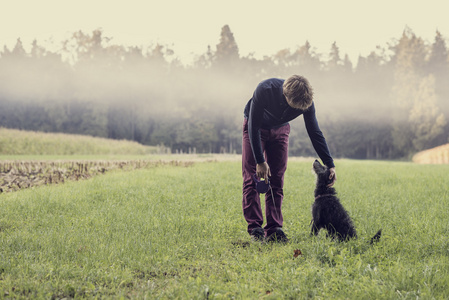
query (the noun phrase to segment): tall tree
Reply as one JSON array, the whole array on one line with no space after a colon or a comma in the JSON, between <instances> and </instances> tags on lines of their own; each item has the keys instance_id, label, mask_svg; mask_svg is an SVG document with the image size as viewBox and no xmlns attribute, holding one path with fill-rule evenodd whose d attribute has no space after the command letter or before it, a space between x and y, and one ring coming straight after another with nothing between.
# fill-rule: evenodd
<instances>
[{"instance_id":1,"label":"tall tree","mask_svg":"<svg viewBox=\"0 0 449 300\"><path fill-rule=\"evenodd\" d=\"M288 49L284 49L279 51L275 54L273 58L279 69L278 73L283 74L292 74L300 72L300 73L309 77L317 74L321 69L321 63L318 56L312 48L309 42L308 41L302 46L297 48L293 53Z\"/></svg>"},{"instance_id":2,"label":"tall tree","mask_svg":"<svg viewBox=\"0 0 449 300\"><path fill-rule=\"evenodd\" d=\"M407 27L397 45L393 48L395 52L394 61L395 65L394 74L394 83L392 91L392 100L396 107L394 110L395 125L392 133L396 147L405 154L409 154L415 150L421 150L431 145L433 141L441 135L441 130L446 124L444 117L441 114L436 103L435 86L433 77L426 76L425 67L426 48L422 39L418 37Z\"/></svg>"},{"instance_id":3,"label":"tall tree","mask_svg":"<svg viewBox=\"0 0 449 300\"><path fill-rule=\"evenodd\" d=\"M309 42L310 41L306 41L306 43L297 50L294 54L299 62L299 66L307 70L315 72L319 71L321 68L321 63L318 55L312 47Z\"/></svg>"},{"instance_id":4,"label":"tall tree","mask_svg":"<svg viewBox=\"0 0 449 300\"><path fill-rule=\"evenodd\" d=\"M404 31L402 36L397 45L392 48L394 55L392 59L394 63L394 83L392 91L392 101L401 108L405 116L408 116L408 112L411 108L413 104L413 95L415 95L421 78L425 74L424 70L426 53L425 45L423 40L415 35L408 27Z\"/></svg>"},{"instance_id":5,"label":"tall tree","mask_svg":"<svg viewBox=\"0 0 449 300\"><path fill-rule=\"evenodd\" d=\"M37 40L33 40L32 44L31 53L31 57L36 59L44 57L46 53L46 51L44 47L38 45Z\"/></svg>"},{"instance_id":6,"label":"tall tree","mask_svg":"<svg viewBox=\"0 0 449 300\"><path fill-rule=\"evenodd\" d=\"M16 43L11 53L13 56L18 57L24 57L26 56L26 52L23 46L22 42L20 38L18 38Z\"/></svg>"},{"instance_id":7,"label":"tall tree","mask_svg":"<svg viewBox=\"0 0 449 300\"><path fill-rule=\"evenodd\" d=\"M340 56L340 50L338 46L337 45L336 40L332 45L329 54L329 59L327 65L329 70L332 71L338 71L342 65L343 63Z\"/></svg>"},{"instance_id":8,"label":"tall tree","mask_svg":"<svg viewBox=\"0 0 449 300\"><path fill-rule=\"evenodd\" d=\"M436 91L438 95L439 100L438 104L447 115L449 115L449 102L446 100L449 99L449 56L448 51L445 40L439 31L437 31L434 42L431 46L429 59L427 64L428 72L435 76Z\"/></svg>"},{"instance_id":9,"label":"tall tree","mask_svg":"<svg viewBox=\"0 0 449 300\"><path fill-rule=\"evenodd\" d=\"M414 103L409 115L409 124L411 125L414 136L412 142L416 150L420 151L425 149L434 147L446 142L448 137L444 135L444 127L446 124L445 116L442 114L437 105L437 96L435 92L435 80L433 74L421 79L417 92L414 96Z\"/></svg>"},{"instance_id":10,"label":"tall tree","mask_svg":"<svg viewBox=\"0 0 449 300\"><path fill-rule=\"evenodd\" d=\"M414 148L412 141L414 134L408 123L408 119L409 113L413 105L413 97L417 92L417 88L419 85L420 77L418 71L420 66L424 61L422 50L425 47L423 41L415 36L411 29L406 28L403 33L397 44L392 47L394 54L391 61L394 65L394 74L393 85L390 96L394 108L392 111L393 126L392 133L393 143L397 154L401 156L409 155L414 152Z\"/></svg>"},{"instance_id":11,"label":"tall tree","mask_svg":"<svg viewBox=\"0 0 449 300\"><path fill-rule=\"evenodd\" d=\"M199 56L195 61L195 67L198 69L206 69L210 68L213 60L213 54L210 45L208 45L207 52Z\"/></svg>"},{"instance_id":12,"label":"tall tree","mask_svg":"<svg viewBox=\"0 0 449 300\"><path fill-rule=\"evenodd\" d=\"M427 64L429 73L438 74L445 71L449 70L448 54L448 50L444 39L439 31L436 31L436 34L434 42L431 47L429 59Z\"/></svg>"},{"instance_id":13,"label":"tall tree","mask_svg":"<svg viewBox=\"0 0 449 300\"><path fill-rule=\"evenodd\" d=\"M233 34L229 26L226 25L221 28L220 41L216 46L215 59L220 66L233 65L238 62L239 56L239 50Z\"/></svg>"}]
</instances>

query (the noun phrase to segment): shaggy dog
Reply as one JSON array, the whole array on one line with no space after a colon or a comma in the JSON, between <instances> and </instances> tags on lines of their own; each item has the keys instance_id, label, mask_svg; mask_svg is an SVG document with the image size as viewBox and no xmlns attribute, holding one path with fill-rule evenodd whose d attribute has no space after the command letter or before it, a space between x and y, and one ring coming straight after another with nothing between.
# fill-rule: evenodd
<instances>
[{"instance_id":1,"label":"shaggy dog","mask_svg":"<svg viewBox=\"0 0 449 300\"><path fill-rule=\"evenodd\" d=\"M346 241L351 238L357 238L356 230L349 215L340 202L335 189L328 185L333 181L329 177L330 173L328 168L320 164L320 163L317 159L313 164L313 169L317 177L316 188L314 193L315 197L315 200L312 207L311 235L317 235L320 229L324 228L333 239L337 238L341 241ZM371 240L371 244L374 242L379 240L381 235L381 231L380 229Z\"/></svg>"}]
</instances>

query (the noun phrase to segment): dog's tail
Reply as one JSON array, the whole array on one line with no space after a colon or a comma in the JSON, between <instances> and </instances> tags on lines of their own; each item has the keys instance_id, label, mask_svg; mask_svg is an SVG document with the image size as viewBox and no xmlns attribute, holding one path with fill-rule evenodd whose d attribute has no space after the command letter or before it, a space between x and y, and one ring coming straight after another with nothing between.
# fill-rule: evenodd
<instances>
[{"instance_id":1,"label":"dog's tail","mask_svg":"<svg viewBox=\"0 0 449 300\"><path fill-rule=\"evenodd\" d=\"M379 241L381 237L382 229L380 229L371 239L370 244L372 244Z\"/></svg>"}]
</instances>

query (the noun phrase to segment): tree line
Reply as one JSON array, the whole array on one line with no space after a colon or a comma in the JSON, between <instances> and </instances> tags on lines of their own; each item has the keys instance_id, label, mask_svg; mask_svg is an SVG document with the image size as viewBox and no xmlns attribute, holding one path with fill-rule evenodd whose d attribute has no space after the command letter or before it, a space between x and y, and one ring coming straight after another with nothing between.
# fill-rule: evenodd
<instances>
[{"instance_id":1,"label":"tree line","mask_svg":"<svg viewBox=\"0 0 449 300\"><path fill-rule=\"evenodd\" d=\"M294 73L306 76L314 87L318 121L326 137L333 156L364 159L392 159L407 158L417 151L448 143L449 91L449 56L445 38L437 30L434 41L428 42L415 35L410 28L405 28L401 36L383 47L379 46L366 56L359 56L356 64L340 52L336 41L330 46L329 53L321 54L308 42L296 49L282 49L273 55L258 59L252 55L242 56L229 26L225 25L219 34L217 45L196 56L192 64L184 64L176 58L173 50L168 46L156 44L146 47L116 45L98 29L91 33L75 32L69 39L62 41L60 51L50 51L34 40L29 51L25 50L19 38L12 50L5 46L0 53L0 126L26 130L83 134L108 138L133 140L146 145L163 145L173 152L241 152L241 130L244 106L261 80L272 77L286 78ZM291 123L292 127L289 150L291 155L315 155L301 118Z\"/></svg>"}]
</instances>

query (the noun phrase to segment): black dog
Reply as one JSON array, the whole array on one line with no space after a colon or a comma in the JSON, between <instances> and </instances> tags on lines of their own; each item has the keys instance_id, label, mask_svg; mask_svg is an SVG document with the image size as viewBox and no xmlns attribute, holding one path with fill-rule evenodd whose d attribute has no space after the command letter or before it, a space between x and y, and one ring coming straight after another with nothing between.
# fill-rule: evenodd
<instances>
[{"instance_id":1,"label":"black dog","mask_svg":"<svg viewBox=\"0 0 449 300\"><path fill-rule=\"evenodd\" d=\"M329 177L330 173L329 169L325 166L321 165L319 161L315 160L313 164L313 169L317 176L316 188L314 193L315 197L315 201L312 207L311 235L317 235L320 229L324 228L333 239L337 238L341 241L346 241L351 238L357 238L356 230L349 215L340 202L335 189L328 186L332 181ZM374 242L379 240L381 235L381 231L380 229L371 240L371 244Z\"/></svg>"}]
</instances>

